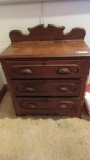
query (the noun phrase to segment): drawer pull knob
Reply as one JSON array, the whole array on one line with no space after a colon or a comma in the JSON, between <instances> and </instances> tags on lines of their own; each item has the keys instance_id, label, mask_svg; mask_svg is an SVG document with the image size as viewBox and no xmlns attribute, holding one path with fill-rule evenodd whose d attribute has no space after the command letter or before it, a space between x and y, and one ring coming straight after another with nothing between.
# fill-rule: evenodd
<instances>
[{"instance_id":1,"label":"drawer pull knob","mask_svg":"<svg viewBox=\"0 0 90 160\"><path fill-rule=\"evenodd\" d=\"M59 68L58 73L61 74L70 74L71 72L72 71L68 68L64 67L63 68Z\"/></svg>"},{"instance_id":2,"label":"drawer pull knob","mask_svg":"<svg viewBox=\"0 0 90 160\"><path fill-rule=\"evenodd\" d=\"M62 109L67 110L68 110L72 109L70 110L75 109L75 104L72 102L63 102L61 103L60 103L58 107L60 108L58 109L64 110Z\"/></svg>"},{"instance_id":3,"label":"drawer pull knob","mask_svg":"<svg viewBox=\"0 0 90 160\"><path fill-rule=\"evenodd\" d=\"M36 105L32 104L28 104L28 108L33 109L37 108L36 107Z\"/></svg>"},{"instance_id":4,"label":"drawer pull knob","mask_svg":"<svg viewBox=\"0 0 90 160\"><path fill-rule=\"evenodd\" d=\"M21 69L19 73L22 74L32 74L34 72L29 68L23 68L25 69Z\"/></svg>"},{"instance_id":5,"label":"drawer pull knob","mask_svg":"<svg viewBox=\"0 0 90 160\"><path fill-rule=\"evenodd\" d=\"M68 107L68 105L66 104L61 104L60 103L59 108L63 109L67 109Z\"/></svg>"},{"instance_id":6,"label":"drawer pull knob","mask_svg":"<svg viewBox=\"0 0 90 160\"><path fill-rule=\"evenodd\" d=\"M69 92L69 88L65 87L61 87L61 91L64 92Z\"/></svg>"},{"instance_id":7,"label":"drawer pull knob","mask_svg":"<svg viewBox=\"0 0 90 160\"><path fill-rule=\"evenodd\" d=\"M21 102L21 107L24 109L36 109L38 107L34 104L32 103L28 103L24 102L22 104Z\"/></svg>"},{"instance_id":8,"label":"drawer pull knob","mask_svg":"<svg viewBox=\"0 0 90 160\"><path fill-rule=\"evenodd\" d=\"M23 91L32 92L36 90L36 89L31 87L27 87L23 89L25 90Z\"/></svg>"}]
</instances>

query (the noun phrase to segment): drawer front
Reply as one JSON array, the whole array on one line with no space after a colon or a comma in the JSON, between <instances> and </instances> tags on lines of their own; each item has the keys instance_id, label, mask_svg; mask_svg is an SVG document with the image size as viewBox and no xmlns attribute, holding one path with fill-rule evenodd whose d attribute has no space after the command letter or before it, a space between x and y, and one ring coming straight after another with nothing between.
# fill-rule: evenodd
<instances>
[{"instance_id":1,"label":"drawer front","mask_svg":"<svg viewBox=\"0 0 90 160\"><path fill-rule=\"evenodd\" d=\"M81 88L82 80L12 80L12 83L11 81L13 88L14 92L16 96L79 96Z\"/></svg>"},{"instance_id":2,"label":"drawer front","mask_svg":"<svg viewBox=\"0 0 90 160\"><path fill-rule=\"evenodd\" d=\"M14 62L6 61L7 69L9 74L12 79L27 78L79 78L83 76L83 73L85 61L83 60L79 61L81 60L61 60L55 61L57 60L53 61L48 60L46 61L16 61Z\"/></svg>"},{"instance_id":3,"label":"drawer front","mask_svg":"<svg viewBox=\"0 0 90 160\"><path fill-rule=\"evenodd\" d=\"M69 115L77 112L77 110L79 103L79 99L77 98L69 98L71 99L65 98L61 98L63 99L57 98L17 98L18 103L19 105L17 106L20 113L20 110L22 114L23 112L23 115L30 114L42 114L42 113L44 114L49 113L49 114L51 113L49 112L63 115Z\"/></svg>"}]
</instances>

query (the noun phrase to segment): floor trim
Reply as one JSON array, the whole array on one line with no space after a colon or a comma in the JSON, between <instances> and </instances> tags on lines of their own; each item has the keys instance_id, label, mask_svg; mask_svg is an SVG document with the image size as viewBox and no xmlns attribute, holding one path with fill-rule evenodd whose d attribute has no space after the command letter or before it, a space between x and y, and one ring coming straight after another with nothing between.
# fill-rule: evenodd
<instances>
[{"instance_id":1,"label":"floor trim","mask_svg":"<svg viewBox=\"0 0 90 160\"><path fill-rule=\"evenodd\" d=\"M8 87L6 83L5 86L4 84L0 92L0 104L2 100L8 90Z\"/></svg>"}]
</instances>

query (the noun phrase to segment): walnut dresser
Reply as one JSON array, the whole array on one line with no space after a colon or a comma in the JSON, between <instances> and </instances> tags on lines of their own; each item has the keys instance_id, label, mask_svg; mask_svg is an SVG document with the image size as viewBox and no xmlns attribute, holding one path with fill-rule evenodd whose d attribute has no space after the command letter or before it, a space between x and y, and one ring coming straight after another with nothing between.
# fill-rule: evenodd
<instances>
[{"instance_id":1,"label":"walnut dresser","mask_svg":"<svg viewBox=\"0 0 90 160\"><path fill-rule=\"evenodd\" d=\"M52 25L48 25L45 29L43 25L40 25L33 28L28 29L30 33L27 35L22 34L20 31L16 30L11 31L9 35L11 40L11 45L0 55L0 59L3 70L5 75L11 95L16 114L16 115L20 116L27 115L56 115L76 117L80 117L82 113L82 108L84 101L84 97L86 82L89 71L90 58L89 49L87 45L85 44L84 40L85 34L85 30L81 28L76 28L72 29L69 33L65 34L63 33L64 27L56 27Z\"/></svg>"}]
</instances>

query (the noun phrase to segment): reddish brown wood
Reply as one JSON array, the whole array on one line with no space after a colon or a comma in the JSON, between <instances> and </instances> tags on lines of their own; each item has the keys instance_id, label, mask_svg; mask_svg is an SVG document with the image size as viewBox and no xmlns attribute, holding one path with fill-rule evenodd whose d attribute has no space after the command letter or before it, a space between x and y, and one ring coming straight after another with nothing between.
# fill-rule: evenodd
<instances>
[{"instance_id":1,"label":"reddish brown wood","mask_svg":"<svg viewBox=\"0 0 90 160\"><path fill-rule=\"evenodd\" d=\"M60 40L58 41L36 41L32 42L34 41L29 42L31 41L25 42L27 41L23 42L15 42L10 45L5 51L1 53L0 58L0 59L7 58L11 59L17 57L17 59L23 59L25 60L26 58L35 59L35 58L39 60L39 58L42 58L44 61L48 59L53 58L54 60L60 58L58 57L63 58L65 59L65 56L67 60L67 58L74 57L83 57L81 58L88 56L88 54L76 54L76 51L86 51L90 50L83 40L72 40L64 41Z\"/></svg>"},{"instance_id":2,"label":"reddish brown wood","mask_svg":"<svg viewBox=\"0 0 90 160\"><path fill-rule=\"evenodd\" d=\"M16 30L11 31L9 37L10 35L11 42L15 42L28 41L41 41L56 40L67 40L80 39L84 39L85 35L86 34L84 29L82 28L74 28L68 33L64 34L63 32L65 28L66 27L56 27L52 25L49 24L47 27L44 27L44 25L39 25L35 27L31 28L28 28L28 30L30 33L26 35L21 32L22 31Z\"/></svg>"},{"instance_id":3,"label":"reddish brown wood","mask_svg":"<svg viewBox=\"0 0 90 160\"><path fill-rule=\"evenodd\" d=\"M73 80L12 80L11 83L13 89L16 96L47 96L45 95L50 96L62 96L60 97L67 96L69 97L74 96L79 96L81 88L82 81L81 79L79 80L75 80L71 79Z\"/></svg>"},{"instance_id":4,"label":"reddish brown wood","mask_svg":"<svg viewBox=\"0 0 90 160\"><path fill-rule=\"evenodd\" d=\"M83 40L85 35L85 30L80 28L74 29L68 34L63 34L64 27L60 27L60 28L49 25L46 29L41 25L34 28L29 29L31 35L23 36L20 32L14 31L10 32L11 41L13 42L0 56L0 60L6 77L13 102L16 114L17 115L36 115L41 114L50 115L54 114L71 116L80 117L82 113L82 108L84 101L84 95L86 84L86 82L89 70L90 62L90 55L85 53L86 54L80 53L82 54L76 54L76 51L88 51L90 50ZM32 108L30 109L26 107Z\"/></svg>"},{"instance_id":5,"label":"reddish brown wood","mask_svg":"<svg viewBox=\"0 0 90 160\"><path fill-rule=\"evenodd\" d=\"M57 59L59 60L49 60L43 61L39 59L37 62L37 60L35 61L27 60L29 61L6 61L5 64L7 68L7 71L9 75L11 78L12 79L20 79L18 78L22 79L27 78L25 79L42 78L81 78L83 75L84 66L86 62L85 60L77 60L79 59L75 60L60 60L60 58ZM63 69L67 69L71 72L69 73L64 73ZM62 73L60 71L61 69Z\"/></svg>"},{"instance_id":6,"label":"reddish brown wood","mask_svg":"<svg viewBox=\"0 0 90 160\"><path fill-rule=\"evenodd\" d=\"M71 115L76 114L78 105L79 105L79 98L70 98L72 99L66 98L61 98L63 99L59 98L39 98L35 97L37 98L17 98L18 104L18 106L17 106L22 114L23 114L23 113L27 115L32 114L30 115L42 114L46 113L47 114L51 112L52 114Z\"/></svg>"}]
</instances>

